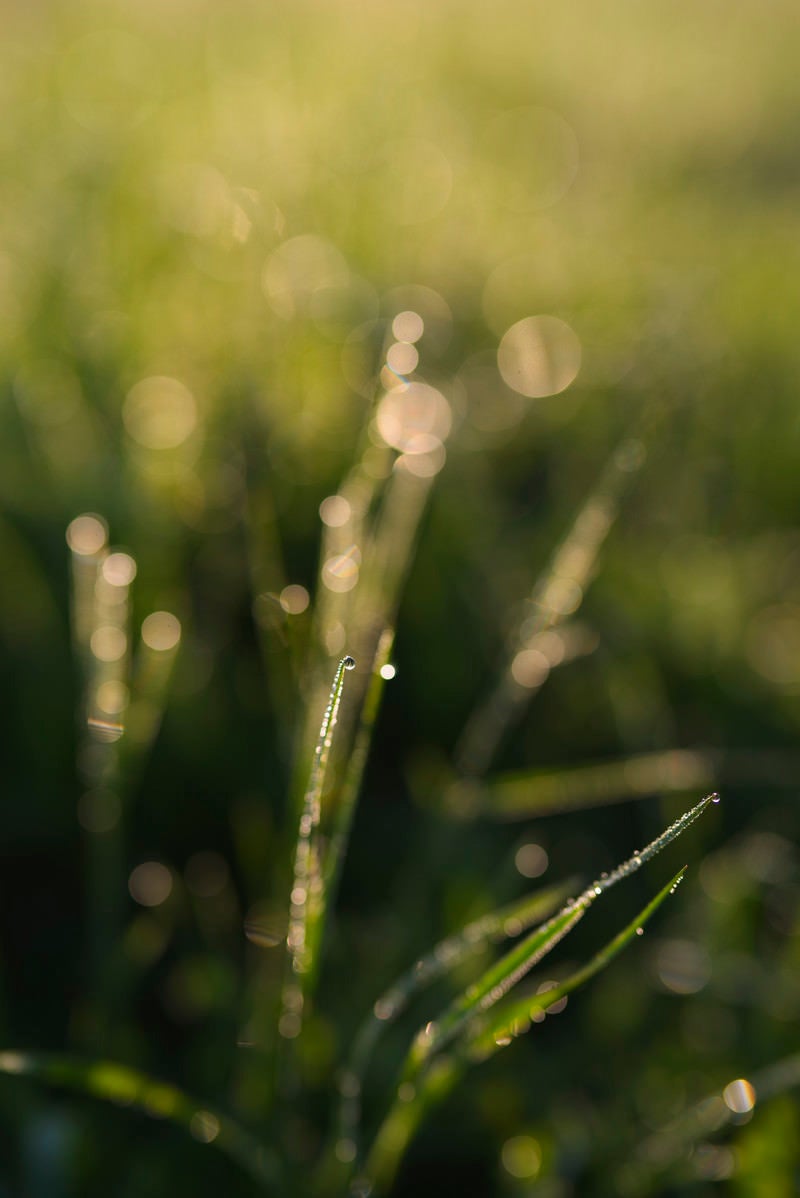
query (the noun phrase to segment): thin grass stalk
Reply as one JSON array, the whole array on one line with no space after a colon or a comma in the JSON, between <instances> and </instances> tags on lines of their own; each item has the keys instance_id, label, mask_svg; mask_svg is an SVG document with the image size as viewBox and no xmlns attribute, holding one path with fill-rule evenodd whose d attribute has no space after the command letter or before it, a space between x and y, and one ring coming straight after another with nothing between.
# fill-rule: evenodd
<instances>
[{"instance_id":1,"label":"thin grass stalk","mask_svg":"<svg viewBox=\"0 0 800 1198\"><path fill-rule=\"evenodd\" d=\"M337 668L322 721L309 775L298 832L290 903L287 941L289 970L283 991L281 1022L284 1036L294 1038L301 1031L303 1009L311 978L315 945L309 941L308 930L319 917L319 913L324 907L324 881L318 832L323 794L326 784L331 747L344 685L345 673L355 668L354 658L345 655Z\"/></svg>"},{"instance_id":2,"label":"thin grass stalk","mask_svg":"<svg viewBox=\"0 0 800 1198\"><path fill-rule=\"evenodd\" d=\"M167 1120L186 1131L201 1145L212 1145L227 1155L265 1191L281 1198L285 1191L282 1186L280 1164L274 1153L254 1138L252 1134L234 1119L192 1098L178 1088L118 1063L104 1060L86 1061L54 1054L32 1054L7 1051L0 1053L0 1072L13 1076L24 1076L144 1113L150 1117Z\"/></svg>"},{"instance_id":3,"label":"thin grass stalk","mask_svg":"<svg viewBox=\"0 0 800 1198\"><path fill-rule=\"evenodd\" d=\"M649 1186L652 1193L657 1178L672 1177L677 1173L688 1174L687 1180L695 1180L697 1176L691 1167L692 1157L691 1150L699 1141L715 1136L748 1115L748 1111L736 1110L737 1103L726 1101L727 1087L708 1094L666 1125L644 1139L633 1155L633 1163L638 1180ZM749 1089L735 1095L748 1098L752 1104L750 1109L757 1112L763 1103L800 1085L800 1053L796 1053L762 1068L742 1079Z\"/></svg>"},{"instance_id":4,"label":"thin grass stalk","mask_svg":"<svg viewBox=\"0 0 800 1198\"><path fill-rule=\"evenodd\" d=\"M596 485L578 513L569 531L534 587L530 597L533 614L524 621L514 637L511 652L497 684L476 707L466 724L455 753L456 769L466 777L481 776L486 772L507 730L547 677L546 660L531 656L529 661L520 655L535 653L537 639L577 612L590 581L602 546L617 517L621 497L633 473L640 467L644 456L640 442L628 439L620 445L607 462Z\"/></svg>"},{"instance_id":5,"label":"thin grass stalk","mask_svg":"<svg viewBox=\"0 0 800 1198\"><path fill-rule=\"evenodd\" d=\"M371 668L367 693L359 715L359 722L352 750L348 759L342 786L337 799L333 827L323 866L326 901L329 907L335 903L341 872L346 855L352 823L372 741L375 726L387 678L385 670L389 663L394 643L394 628L386 627L381 634Z\"/></svg>"}]
</instances>

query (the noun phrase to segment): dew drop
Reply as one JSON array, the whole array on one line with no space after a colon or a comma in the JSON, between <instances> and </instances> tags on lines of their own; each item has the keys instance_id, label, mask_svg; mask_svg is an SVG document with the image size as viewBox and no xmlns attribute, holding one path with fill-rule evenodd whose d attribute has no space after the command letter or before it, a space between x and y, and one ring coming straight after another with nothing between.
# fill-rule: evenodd
<instances>
[{"instance_id":1,"label":"dew drop","mask_svg":"<svg viewBox=\"0 0 800 1198\"><path fill-rule=\"evenodd\" d=\"M711 795L711 799L714 804L718 804L720 801L720 795L716 792Z\"/></svg>"},{"instance_id":2,"label":"dew drop","mask_svg":"<svg viewBox=\"0 0 800 1198\"><path fill-rule=\"evenodd\" d=\"M637 936L642 936L644 933L644 928L642 927L637 927L636 932Z\"/></svg>"},{"instance_id":3,"label":"dew drop","mask_svg":"<svg viewBox=\"0 0 800 1198\"><path fill-rule=\"evenodd\" d=\"M346 670L352 670L356 667L356 663L353 657L348 655L344 657L342 664Z\"/></svg>"}]
</instances>

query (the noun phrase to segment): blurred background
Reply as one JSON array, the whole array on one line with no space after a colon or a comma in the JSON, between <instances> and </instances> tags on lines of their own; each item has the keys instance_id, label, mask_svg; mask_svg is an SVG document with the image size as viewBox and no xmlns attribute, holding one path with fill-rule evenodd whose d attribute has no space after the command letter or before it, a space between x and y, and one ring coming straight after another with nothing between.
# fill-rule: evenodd
<instances>
[{"instance_id":1,"label":"blurred background","mask_svg":"<svg viewBox=\"0 0 800 1198\"><path fill-rule=\"evenodd\" d=\"M0 154L0 622L3 722L0 1025L3 1048L101 1055L147 1070L223 1108L237 1083L246 975L261 968L287 882L290 764L314 670L327 679L347 642L347 620L314 625L318 605L357 586L360 547L340 542L319 576L320 541L346 520L332 498L369 443L409 453L430 486L400 604L395 649L302 1064L307 1100L278 1130L296 1160L313 1159L326 1132L336 1069L374 999L431 944L476 916L541 884L611 868L715 785L724 799L677 845L598 906L554 958L554 971L583 962L686 861L688 879L640 941L559 1013L483 1067L423 1127L399 1173L395 1194L570 1195L796 1194L800 1129L791 1071L762 1104L755 1076L799 1050L798 725L800 721L799 308L800 37L793 3L477 3L149 0L133 5L81 2L2 6ZM222 1154L165 1123L11 1077L0 1084L0 1195L255 1194L256 1190ZM431 1012L423 999L373 1060L368 1120L374 1123L409 1035ZM373 396L416 379L424 452L394 430L391 404L370 433ZM695 1134L666 1149L662 1130L709 1095L728 1095ZM471 733L504 676L514 718L487 744ZM564 584L552 603L564 635L536 641L540 574ZM574 570L545 572L580 511ZM87 565L101 573L102 620L91 626ZM454 783L455 769L489 782Z\"/></svg>"}]
</instances>

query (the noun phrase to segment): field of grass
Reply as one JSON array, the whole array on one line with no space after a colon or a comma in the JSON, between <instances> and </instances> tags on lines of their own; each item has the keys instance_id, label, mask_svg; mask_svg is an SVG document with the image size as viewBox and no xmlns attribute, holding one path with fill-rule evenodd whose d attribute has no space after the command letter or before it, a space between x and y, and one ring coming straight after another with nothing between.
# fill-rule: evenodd
<instances>
[{"instance_id":1,"label":"field of grass","mask_svg":"<svg viewBox=\"0 0 800 1198\"><path fill-rule=\"evenodd\" d=\"M797 1112L800 920L800 535L798 27L792 3L740 3L410 3L56 0L4 7L0 54L0 656L4 775L0 844L0 1198L178 1195L480 1195L510 1198L733 1194L738 1198L787 1198L800 1190ZM606 897L615 870L715 790L723 798L651 862L645 850Z\"/></svg>"}]
</instances>

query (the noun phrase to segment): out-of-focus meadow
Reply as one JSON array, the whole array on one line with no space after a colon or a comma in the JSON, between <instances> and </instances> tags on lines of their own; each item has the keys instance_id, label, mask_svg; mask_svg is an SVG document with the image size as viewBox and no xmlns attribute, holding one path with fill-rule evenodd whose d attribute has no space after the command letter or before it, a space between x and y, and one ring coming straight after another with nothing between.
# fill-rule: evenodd
<instances>
[{"instance_id":1,"label":"out-of-focus meadow","mask_svg":"<svg viewBox=\"0 0 800 1198\"><path fill-rule=\"evenodd\" d=\"M680 844L603 902L545 969L545 979L585 960L688 860L687 881L634 945L566 1007L470 1075L415 1138L392 1193L528 1196L705 1194L721 1181L742 1198L798 1192L798 884L800 673L800 170L797 12L793 3L476 2L86 3L5 4L0 45L0 513L3 767L0 974L0 1045L9 1051L62 1051L120 1061L182 1086L210 1106L259 1110L259 1038L245 1035L250 975L275 983L293 828L291 749L351 637L364 545L349 535L350 501L334 498L357 460L366 490L384 487L394 453L420 490L418 531L395 510L377 567L403 583L392 662L299 1066L304 1099L269 1124L300 1175L327 1135L337 1076L357 1028L383 990L433 943L474 917L541 884L611 868L714 786L724 798ZM167 1123L17 1077L0 1079L0 1195L256 1194L255 1185L213 1146L213 1124L195 1119L192 1137ZM410 1033L430 1015L420 998L411 1023L388 1031L370 1066L365 1118L373 1129ZM404 378L414 379L417 424L409 430L397 405ZM102 565L99 600L85 594L86 564ZM535 626L545 593L560 631ZM547 566L571 527L570 557Z\"/></svg>"}]
</instances>

